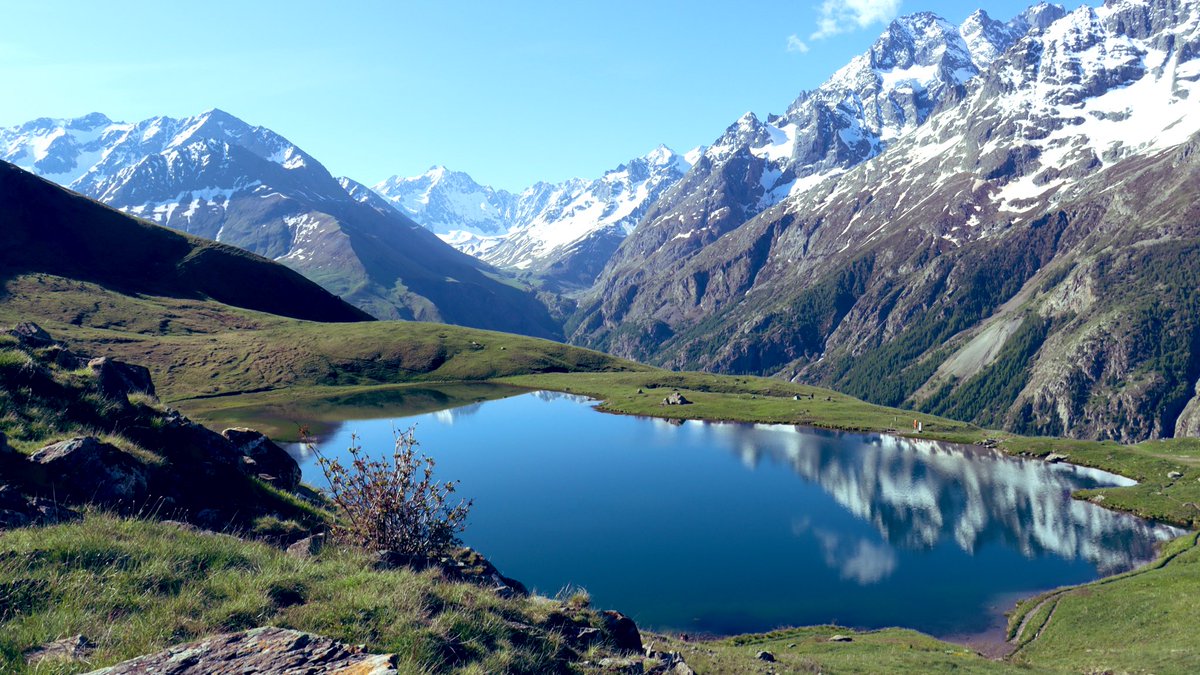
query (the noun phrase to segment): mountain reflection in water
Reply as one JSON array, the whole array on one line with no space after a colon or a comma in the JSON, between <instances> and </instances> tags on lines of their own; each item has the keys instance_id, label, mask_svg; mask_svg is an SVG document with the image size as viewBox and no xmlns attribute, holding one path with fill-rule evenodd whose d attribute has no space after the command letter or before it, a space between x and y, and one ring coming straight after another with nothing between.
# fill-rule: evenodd
<instances>
[{"instance_id":1,"label":"mountain reflection in water","mask_svg":"<svg viewBox=\"0 0 1200 675\"><path fill-rule=\"evenodd\" d=\"M1062 585L1082 583L1152 560L1156 545L1180 532L1069 498L1073 490L1129 484L1125 479L1088 469L1009 457L994 451L886 436L828 432L787 426L679 422L597 413L588 398L542 392L476 403L468 389L454 396L465 405L451 409L399 410L390 418L361 400L321 442L321 452L329 457L344 452L353 431L367 450L391 450L392 429L414 426L423 451L437 459L437 478L460 481L459 494L475 500L463 541L485 553L503 572L550 596L571 584L588 589L596 606L620 609L649 629L725 634L834 622L856 627L906 626L941 636L989 631L1017 598ZM311 458L301 457L305 480L318 485L324 480ZM372 410L370 417L354 417L359 410Z\"/></svg>"},{"instance_id":2,"label":"mountain reflection in water","mask_svg":"<svg viewBox=\"0 0 1200 675\"><path fill-rule=\"evenodd\" d=\"M910 549L930 549L943 540L953 540L966 554L989 542L999 541L1031 558L1049 554L1089 561L1102 575L1122 570L1153 557L1155 544L1183 533L1178 530L1157 525L1071 498L1073 490L1135 484L1132 480L1090 468L1012 457L1000 451L884 435L854 435L857 443L847 446L844 434L774 425L692 423L734 449L748 467L767 461L788 466L800 477L817 484L851 513L873 524L888 545ZM810 531L820 542L828 563L862 583L874 583L890 573L896 562L888 547L863 540L851 541L800 518L793 527L798 536Z\"/></svg>"}]
</instances>

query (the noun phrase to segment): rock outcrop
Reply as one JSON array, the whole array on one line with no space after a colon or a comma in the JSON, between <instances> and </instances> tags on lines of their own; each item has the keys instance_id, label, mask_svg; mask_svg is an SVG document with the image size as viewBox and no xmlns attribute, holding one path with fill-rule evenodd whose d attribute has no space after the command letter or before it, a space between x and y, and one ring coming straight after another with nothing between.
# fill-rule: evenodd
<instances>
[{"instance_id":1,"label":"rock outcrop","mask_svg":"<svg viewBox=\"0 0 1200 675\"><path fill-rule=\"evenodd\" d=\"M263 434L252 429L242 428L231 428L223 431L222 436L233 444L242 456L244 469L249 473L260 477L285 490L293 490L299 485L301 478L301 471L295 459Z\"/></svg>"},{"instance_id":2,"label":"rock outcrop","mask_svg":"<svg viewBox=\"0 0 1200 675\"><path fill-rule=\"evenodd\" d=\"M37 525L50 524L72 520L78 518L78 514L62 506L53 500L31 496L16 486L7 484L0 484L0 530Z\"/></svg>"},{"instance_id":3,"label":"rock outcrop","mask_svg":"<svg viewBox=\"0 0 1200 675\"><path fill-rule=\"evenodd\" d=\"M28 363L1 373L0 386L14 402L10 412L18 418L10 428L26 435L20 439L27 445L41 439L55 440L28 456L11 448L0 434L0 528L59 521L76 515L70 510L88 504L120 513L175 518L209 529L248 526L257 516L268 515L299 522L312 520L304 510L262 488L262 479L285 491L297 490L301 472L295 460L263 435L248 429L230 430L225 437L173 411L150 404L131 405L127 396L138 391L152 396L155 390L148 369L108 358L90 358L72 353L33 323L23 323L7 332L19 341L15 351L22 352ZM86 364L91 376L78 372ZM49 426L48 431L28 432Z\"/></svg>"},{"instance_id":4,"label":"rock outcrop","mask_svg":"<svg viewBox=\"0 0 1200 675\"><path fill-rule=\"evenodd\" d=\"M674 392L663 400L662 405L667 406L673 406L688 405L692 403L691 401L687 399L679 392Z\"/></svg>"},{"instance_id":5,"label":"rock outcrop","mask_svg":"<svg viewBox=\"0 0 1200 675\"><path fill-rule=\"evenodd\" d=\"M146 465L128 453L92 437L79 437L46 446L28 458L35 469L35 479L58 498L74 503L96 503L125 510L142 506L150 496L149 486L150 472Z\"/></svg>"},{"instance_id":6,"label":"rock outcrop","mask_svg":"<svg viewBox=\"0 0 1200 675\"><path fill-rule=\"evenodd\" d=\"M155 391L149 370L142 366L129 364L104 357L89 360L87 367L98 379L100 389L107 397L119 400L125 400L131 393L144 393L154 397Z\"/></svg>"},{"instance_id":7,"label":"rock outcrop","mask_svg":"<svg viewBox=\"0 0 1200 675\"><path fill-rule=\"evenodd\" d=\"M405 567L419 571L432 568L439 570L446 578L456 581L471 583L491 589L503 597L522 596L528 595L528 590L521 582L503 575L493 564L480 554L472 549L464 547L456 550L449 555L432 558L389 551L382 551L377 554L375 566L378 569L392 569ZM297 553L301 554L303 549L298 549Z\"/></svg>"},{"instance_id":8,"label":"rock outcrop","mask_svg":"<svg viewBox=\"0 0 1200 675\"><path fill-rule=\"evenodd\" d=\"M37 348L50 346L56 343L46 331L35 323L31 322L21 322L7 332L11 336L15 337L22 346Z\"/></svg>"},{"instance_id":9,"label":"rock outcrop","mask_svg":"<svg viewBox=\"0 0 1200 675\"><path fill-rule=\"evenodd\" d=\"M139 657L113 666L93 671L87 675L198 675L248 673L259 675L391 675L397 674L398 658L389 654L370 654L357 647L344 644L331 639L297 631L271 627L262 627L238 633L225 634L173 647L158 653Z\"/></svg>"}]
</instances>

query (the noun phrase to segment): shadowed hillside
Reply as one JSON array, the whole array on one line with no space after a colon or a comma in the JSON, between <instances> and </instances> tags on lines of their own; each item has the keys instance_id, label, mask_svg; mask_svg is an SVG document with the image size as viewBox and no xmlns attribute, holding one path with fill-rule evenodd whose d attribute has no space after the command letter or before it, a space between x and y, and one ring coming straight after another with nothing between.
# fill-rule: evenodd
<instances>
[{"instance_id":1,"label":"shadowed hillside","mask_svg":"<svg viewBox=\"0 0 1200 675\"><path fill-rule=\"evenodd\" d=\"M371 320L368 314L347 304L299 274L259 256L226 245L210 242L142 221L75 194L8 164L0 161L0 215L6 245L0 248L0 274L5 280L22 273L41 272L94 283L121 292L198 299L209 298L233 306L313 321L340 322Z\"/></svg>"}]
</instances>

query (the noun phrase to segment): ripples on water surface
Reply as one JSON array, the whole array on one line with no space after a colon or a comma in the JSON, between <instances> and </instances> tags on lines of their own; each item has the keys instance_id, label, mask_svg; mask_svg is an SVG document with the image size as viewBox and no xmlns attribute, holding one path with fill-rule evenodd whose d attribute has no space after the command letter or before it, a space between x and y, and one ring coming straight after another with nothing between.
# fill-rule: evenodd
<instances>
[{"instance_id":1,"label":"ripples on water surface","mask_svg":"<svg viewBox=\"0 0 1200 675\"><path fill-rule=\"evenodd\" d=\"M1155 545L1179 532L1069 498L1073 490L1131 483L1125 479L1091 469L1008 457L1001 452L886 436L825 432L788 426L666 421L596 413L587 399L541 392L404 418L346 421L321 440L322 453L342 453L356 432L367 451L390 452L393 428L415 425L422 450L437 459L438 478L461 480L460 493L476 499L464 540L488 556L505 573L548 595L571 584L588 589L596 606L620 608L644 626L660 630L725 634L763 631L783 626L830 623L866 628L900 625L942 636L984 632L1017 597L1126 570L1154 557ZM301 457L306 481L324 483L315 461Z\"/></svg>"}]
</instances>

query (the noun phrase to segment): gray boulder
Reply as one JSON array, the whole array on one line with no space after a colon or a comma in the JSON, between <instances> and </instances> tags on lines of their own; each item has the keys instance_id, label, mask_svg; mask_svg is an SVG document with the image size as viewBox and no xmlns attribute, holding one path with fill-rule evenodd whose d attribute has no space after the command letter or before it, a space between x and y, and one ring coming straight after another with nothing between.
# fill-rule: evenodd
<instances>
[{"instance_id":1,"label":"gray boulder","mask_svg":"<svg viewBox=\"0 0 1200 675\"><path fill-rule=\"evenodd\" d=\"M691 404L692 402L684 397L680 392L674 392L663 400L663 404L668 406L685 405Z\"/></svg>"},{"instance_id":2,"label":"gray boulder","mask_svg":"<svg viewBox=\"0 0 1200 675\"><path fill-rule=\"evenodd\" d=\"M323 549L327 542L327 535L324 533L318 533L295 542L286 549L287 554L294 557L305 558L311 557L318 554Z\"/></svg>"},{"instance_id":3,"label":"gray boulder","mask_svg":"<svg viewBox=\"0 0 1200 675\"><path fill-rule=\"evenodd\" d=\"M93 654L97 646L93 641L81 634L45 644L31 650L24 655L28 665L35 665L44 660L54 660L85 661Z\"/></svg>"},{"instance_id":4,"label":"gray boulder","mask_svg":"<svg viewBox=\"0 0 1200 675\"><path fill-rule=\"evenodd\" d=\"M398 660L394 654L368 654L359 648L341 643L325 637L274 627L262 627L243 632L225 634L173 647L155 654L143 656L109 667L93 671L87 675L145 675L163 673L174 675L197 675L215 673L254 673L258 675L279 675L299 673L339 673L359 675L395 675L398 671Z\"/></svg>"},{"instance_id":5,"label":"gray boulder","mask_svg":"<svg viewBox=\"0 0 1200 675\"><path fill-rule=\"evenodd\" d=\"M29 458L42 482L49 487L57 498L79 503L94 503L107 506L134 508L142 506L149 497L149 479L147 467L128 453L92 437L78 437L42 448Z\"/></svg>"},{"instance_id":6,"label":"gray boulder","mask_svg":"<svg viewBox=\"0 0 1200 675\"><path fill-rule=\"evenodd\" d=\"M242 466L246 472L255 475L263 475L278 487L291 491L299 485L301 478L301 470L293 457L260 432L245 428L231 428L223 431L222 436L231 442L243 456L253 462L243 462Z\"/></svg>"}]
</instances>

